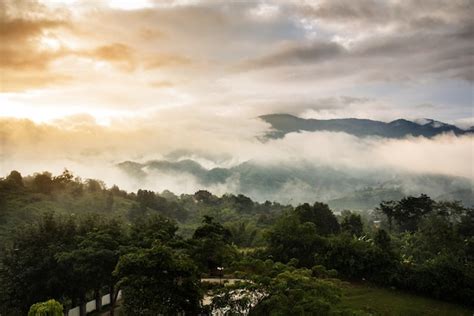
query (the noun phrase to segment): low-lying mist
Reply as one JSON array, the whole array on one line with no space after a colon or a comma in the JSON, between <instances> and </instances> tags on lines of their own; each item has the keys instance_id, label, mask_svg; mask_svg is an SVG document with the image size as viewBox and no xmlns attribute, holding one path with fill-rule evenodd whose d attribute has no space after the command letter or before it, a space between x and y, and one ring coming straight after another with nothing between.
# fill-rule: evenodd
<instances>
[{"instance_id":1,"label":"low-lying mist","mask_svg":"<svg viewBox=\"0 0 474 316\"><path fill-rule=\"evenodd\" d=\"M44 171L58 173L66 168L83 178L95 178L103 180L109 186L116 184L130 192L142 188L160 191L167 189L176 193L192 193L199 189L207 189L216 194L233 193L244 193L259 201L267 199L295 203L306 201L339 199L368 188L382 188L410 193L423 192L437 196L460 190L471 190L474 178L473 165L473 135L457 136L446 134L431 139L410 137L403 139L359 138L344 133L316 132L290 133L283 138L262 141L260 137L268 131L269 125L256 118L237 118L225 115L212 117L197 113L187 114L174 111L169 113L163 112L147 117L116 120L106 126L97 124L93 118L84 115L70 117L48 123L39 124L28 120L4 119L0 120L0 171L3 176L14 169L26 174ZM148 161L163 161L172 164L184 160L190 160L193 167L168 165L155 168ZM140 176L117 165L125 161L139 162Z\"/></svg>"}]
</instances>

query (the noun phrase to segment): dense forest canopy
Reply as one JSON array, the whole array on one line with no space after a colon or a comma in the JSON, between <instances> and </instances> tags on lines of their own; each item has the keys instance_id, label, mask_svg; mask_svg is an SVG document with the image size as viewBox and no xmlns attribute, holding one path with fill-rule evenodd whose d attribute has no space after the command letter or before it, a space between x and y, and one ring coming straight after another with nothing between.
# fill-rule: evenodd
<instances>
[{"instance_id":1,"label":"dense forest canopy","mask_svg":"<svg viewBox=\"0 0 474 316\"><path fill-rule=\"evenodd\" d=\"M16 170L0 180L0 227L1 231L0 276L3 286L0 291L1 309L4 313L26 313L33 304L55 299L67 308L83 304L89 299L99 299L101 294L112 293L115 300L119 289L123 294L120 310L129 315L151 315L183 312L194 314L224 307L259 314L364 313L344 306L341 302L343 282L366 282L383 287L391 287L465 305L474 305L474 210L455 202L434 201L427 195L407 196L399 200L385 201L371 212L355 212L348 210L335 214L325 203L302 204L295 207L271 202L258 203L243 195L224 195L220 197L202 189L193 195L176 195L168 191L158 193L145 190L129 193L116 186L108 188L99 180L81 180L67 170L57 176L47 172L24 177ZM222 287L210 287L200 278L224 274L245 281ZM201 304L202 297L212 295L214 302L206 307Z\"/></svg>"}]
</instances>

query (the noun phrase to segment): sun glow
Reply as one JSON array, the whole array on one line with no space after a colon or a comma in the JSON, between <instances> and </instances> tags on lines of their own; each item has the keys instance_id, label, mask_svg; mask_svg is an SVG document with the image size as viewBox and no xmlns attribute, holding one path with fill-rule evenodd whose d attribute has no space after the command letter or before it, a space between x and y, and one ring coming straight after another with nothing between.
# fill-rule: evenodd
<instances>
[{"instance_id":1,"label":"sun glow","mask_svg":"<svg viewBox=\"0 0 474 316\"><path fill-rule=\"evenodd\" d=\"M55 51L60 49L62 45L60 41L57 38L48 36L44 36L40 39L41 47L46 50L51 50Z\"/></svg>"},{"instance_id":2,"label":"sun glow","mask_svg":"<svg viewBox=\"0 0 474 316\"><path fill-rule=\"evenodd\" d=\"M108 0L107 2L110 7L115 9L126 10L137 10L142 9L149 8L153 7L152 3L148 0L136 0L132 1L128 0Z\"/></svg>"}]
</instances>

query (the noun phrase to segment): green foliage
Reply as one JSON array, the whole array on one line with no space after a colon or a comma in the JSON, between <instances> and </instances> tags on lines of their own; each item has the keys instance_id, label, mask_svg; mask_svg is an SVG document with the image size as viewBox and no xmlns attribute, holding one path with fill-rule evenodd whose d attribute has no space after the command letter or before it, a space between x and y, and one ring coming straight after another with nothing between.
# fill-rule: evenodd
<instances>
[{"instance_id":1,"label":"green foliage","mask_svg":"<svg viewBox=\"0 0 474 316\"><path fill-rule=\"evenodd\" d=\"M53 298L68 306L79 304L87 299L100 297L100 291L116 293L118 280L124 291L124 305L132 315L174 314L178 311L199 312L200 285L198 272L223 275L216 267L225 267L224 273L246 278L249 282L221 292L216 299L238 311L247 310L262 314L352 314L333 299L341 296L330 289L341 287L335 277L392 286L434 297L473 305L474 262L474 211L454 202L435 202L425 195L385 202L380 205L381 214L366 214L362 217L349 211L342 213L340 225L328 206L322 203L300 205L296 209L271 202L257 203L242 195L229 194L219 197L202 190L194 194L177 196L168 191L161 193L143 190L129 194L115 186L108 190L101 181L89 179L83 182L66 170L56 177L47 172L25 177L14 171L4 179L0 179L0 243L4 249L0 254L0 313L8 315L26 314L31 304ZM372 223L382 214L383 221L388 220L389 232ZM20 223L13 232L9 230Z\"/></svg>"},{"instance_id":2,"label":"green foliage","mask_svg":"<svg viewBox=\"0 0 474 316\"><path fill-rule=\"evenodd\" d=\"M158 241L166 243L174 239L176 233L178 229L176 222L166 217L159 215L154 214L142 217L136 220L131 227L131 232L130 232L132 243L139 247L150 247L154 242Z\"/></svg>"},{"instance_id":3,"label":"green foliage","mask_svg":"<svg viewBox=\"0 0 474 316\"><path fill-rule=\"evenodd\" d=\"M316 228L318 234L326 236L332 234L338 233L340 231L340 227L336 217L333 213L329 208L327 204L317 202L312 206L306 203L299 206L295 209L295 213L298 217L301 223L310 222L314 224Z\"/></svg>"},{"instance_id":4,"label":"green foliage","mask_svg":"<svg viewBox=\"0 0 474 316\"><path fill-rule=\"evenodd\" d=\"M174 252L171 248L155 243L150 249L138 249L121 257L116 269L115 273L120 280L124 300L123 305L126 315L156 315L160 314L169 315L185 312L187 314L198 314L201 296L199 285L199 280L196 267L188 256L182 253Z\"/></svg>"},{"instance_id":5,"label":"green foliage","mask_svg":"<svg viewBox=\"0 0 474 316\"><path fill-rule=\"evenodd\" d=\"M425 296L419 296L409 292L405 292L388 288L375 287L374 285L357 283L353 284L343 283L342 290L341 304L345 309L354 310L362 310L371 315L375 315L398 316L402 315L413 316L421 315L440 316L472 316L472 309L466 307L428 298Z\"/></svg>"},{"instance_id":6,"label":"green foliage","mask_svg":"<svg viewBox=\"0 0 474 316\"><path fill-rule=\"evenodd\" d=\"M307 222L301 223L298 217L293 214L285 214L275 224L268 234L268 253L275 261L288 262L291 258L296 258L302 266L311 267L314 263L314 254L321 252L326 246L326 239L318 235L316 225L312 222Z\"/></svg>"},{"instance_id":7,"label":"green foliage","mask_svg":"<svg viewBox=\"0 0 474 316\"><path fill-rule=\"evenodd\" d=\"M248 275L251 281L241 282L214 291L212 305L214 309L225 311L231 315L239 315L245 313L252 315L323 315L343 313L339 305L341 294L338 284L330 280L325 280L315 277L314 271L307 269L297 269L293 266L269 261L254 261L258 265L264 265L265 269ZM321 267L317 267L321 271L329 272Z\"/></svg>"},{"instance_id":8,"label":"green foliage","mask_svg":"<svg viewBox=\"0 0 474 316\"><path fill-rule=\"evenodd\" d=\"M231 242L242 247L250 247L254 245L263 245L263 237L261 231L256 224L249 221L239 221L237 222L231 222L226 224L225 227L230 231L231 235Z\"/></svg>"},{"instance_id":9,"label":"green foliage","mask_svg":"<svg viewBox=\"0 0 474 316\"><path fill-rule=\"evenodd\" d=\"M410 266L405 266L401 274L399 286L420 293L431 296L438 299L457 301L470 306L474 306L474 267L473 263L463 263L448 255L442 255L427 261L420 265Z\"/></svg>"},{"instance_id":10,"label":"green foliage","mask_svg":"<svg viewBox=\"0 0 474 316\"><path fill-rule=\"evenodd\" d=\"M98 296L102 287L107 286L109 290L114 287L116 280L112 274L118 261L122 251L122 247L128 244L128 239L120 221L114 220L109 220L98 224L84 236L77 237L75 247L71 249L57 253L56 258L61 267L71 272L69 282L76 285L72 288L80 287L80 291L71 295L80 297L84 295L88 289L93 289Z\"/></svg>"},{"instance_id":11,"label":"green foliage","mask_svg":"<svg viewBox=\"0 0 474 316\"><path fill-rule=\"evenodd\" d=\"M384 230L382 229L380 229L376 231L374 238L374 244L384 251L391 251L392 246L391 241L390 235Z\"/></svg>"},{"instance_id":12,"label":"green foliage","mask_svg":"<svg viewBox=\"0 0 474 316\"><path fill-rule=\"evenodd\" d=\"M433 211L435 202L431 198L424 194L422 194L418 197L408 196L397 202L391 201L385 201L380 204L379 210L387 216L391 228L392 219L395 219L398 224L401 231L407 231L412 232L416 231L421 220L424 216Z\"/></svg>"},{"instance_id":13,"label":"green foliage","mask_svg":"<svg viewBox=\"0 0 474 316\"><path fill-rule=\"evenodd\" d=\"M202 272L208 271L211 274L217 274L218 272L217 268L227 268L238 253L231 244L231 235L230 231L220 224L214 221L213 218L206 216L203 220L203 224L196 229L191 240L191 253L193 258L200 268Z\"/></svg>"},{"instance_id":14,"label":"green foliage","mask_svg":"<svg viewBox=\"0 0 474 316\"><path fill-rule=\"evenodd\" d=\"M326 252L317 257L317 261L326 267L334 269L338 271L343 276L350 279L366 279L383 284L390 284L396 276L398 260L393 254L382 249L374 245L371 241L353 238L343 235L341 235L330 239Z\"/></svg>"},{"instance_id":15,"label":"green foliage","mask_svg":"<svg viewBox=\"0 0 474 316\"><path fill-rule=\"evenodd\" d=\"M37 303L31 306L29 312L28 311L28 316L63 316L63 307L60 303L53 299L52 299L45 302Z\"/></svg>"},{"instance_id":16,"label":"green foliage","mask_svg":"<svg viewBox=\"0 0 474 316\"><path fill-rule=\"evenodd\" d=\"M18 172L19 171L14 170L6 177L6 182L11 186L15 188L22 188L24 187L22 175Z\"/></svg>"},{"instance_id":17,"label":"green foliage","mask_svg":"<svg viewBox=\"0 0 474 316\"><path fill-rule=\"evenodd\" d=\"M40 174L36 174L33 180L33 187L35 191L40 193L49 194L51 193L53 189L53 185L52 174L48 172L45 172Z\"/></svg>"},{"instance_id":18,"label":"green foliage","mask_svg":"<svg viewBox=\"0 0 474 316\"><path fill-rule=\"evenodd\" d=\"M341 225L341 230L357 237L358 237L362 236L363 232L363 226L361 218L361 216L357 214L351 213L349 214L343 218Z\"/></svg>"},{"instance_id":19,"label":"green foliage","mask_svg":"<svg viewBox=\"0 0 474 316\"><path fill-rule=\"evenodd\" d=\"M305 269L299 269L291 271L286 271L278 275L269 282L264 288L265 297L252 309L250 315L327 315L340 300L340 290L330 282L314 278L311 274L311 270Z\"/></svg>"},{"instance_id":20,"label":"green foliage","mask_svg":"<svg viewBox=\"0 0 474 316\"><path fill-rule=\"evenodd\" d=\"M0 273L3 288L2 305L19 308L25 313L32 304L39 301L43 301L51 297L60 298L75 285L66 283L68 271L61 268L55 257L60 252L70 248L78 231L73 219L59 219L50 214L46 214L37 225L26 226L17 231L13 239L13 246L6 251L2 258Z\"/></svg>"}]
</instances>

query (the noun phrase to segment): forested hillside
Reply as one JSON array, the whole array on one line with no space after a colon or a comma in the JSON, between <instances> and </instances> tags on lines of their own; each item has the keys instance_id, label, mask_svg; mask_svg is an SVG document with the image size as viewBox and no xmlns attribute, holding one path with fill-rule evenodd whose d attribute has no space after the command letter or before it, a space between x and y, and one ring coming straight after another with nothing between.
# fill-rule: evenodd
<instances>
[{"instance_id":1,"label":"forested hillside","mask_svg":"<svg viewBox=\"0 0 474 316\"><path fill-rule=\"evenodd\" d=\"M466 316L474 305L474 211L454 202L435 201L426 195L410 196L384 201L372 212L359 213L348 210L335 214L327 204L318 202L293 206L269 202L257 203L243 195L224 195L219 197L203 190L191 195L177 196L168 191L158 193L145 190L129 193L115 186L108 188L99 180L81 180L65 169L61 175L53 175L46 172L24 177L15 170L0 180L0 227L1 231L0 276L0 313L7 315L24 315L33 304L55 298L66 308L80 305L105 293L117 294L120 289L124 295L119 303L112 300L111 307L126 315L148 315L185 313L193 315L223 308L236 312L246 311L253 315L372 315L377 306L361 306L350 301L350 284L395 288L405 292L456 303L455 310ZM214 276L237 278L241 281L228 286L207 284L200 279ZM204 306L202 300L205 295L212 304Z\"/></svg>"}]
</instances>

